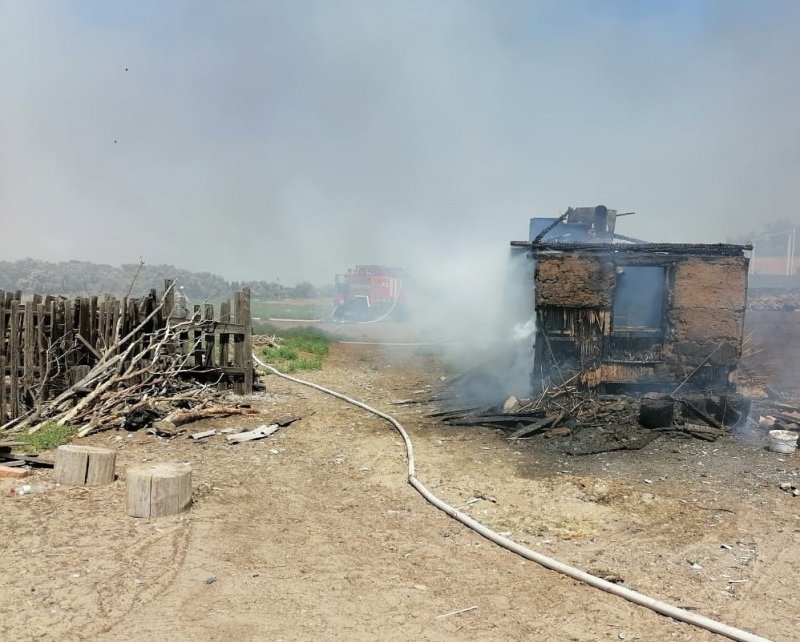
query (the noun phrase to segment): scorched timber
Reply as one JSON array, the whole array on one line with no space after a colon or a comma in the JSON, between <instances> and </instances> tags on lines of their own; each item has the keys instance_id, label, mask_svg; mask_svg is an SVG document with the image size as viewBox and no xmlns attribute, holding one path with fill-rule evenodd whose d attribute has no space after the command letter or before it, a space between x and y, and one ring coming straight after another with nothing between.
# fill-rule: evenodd
<instances>
[{"instance_id":1,"label":"scorched timber","mask_svg":"<svg viewBox=\"0 0 800 642\"><path fill-rule=\"evenodd\" d=\"M502 427L508 426L513 427L518 424L537 420L541 418L541 413L536 414L522 415L507 414L503 415L475 416L457 418L446 418L442 421L450 425L464 426L487 425Z\"/></svg>"},{"instance_id":2,"label":"scorched timber","mask_svg":"<svg viewBox=\"0 0 800 642\"><path fill-rule=\"evenodd\" d=\"M621 244L555 243L533 243L529 241L512 241L510 246L519 247L527 247L537 251L575 252L624 253L660 253L678 255L704 255L727 256L740 256L743 250L749 251L753 249L751 245L718 244L690 244L647 243Z\"/></svg>"}]
</instances>

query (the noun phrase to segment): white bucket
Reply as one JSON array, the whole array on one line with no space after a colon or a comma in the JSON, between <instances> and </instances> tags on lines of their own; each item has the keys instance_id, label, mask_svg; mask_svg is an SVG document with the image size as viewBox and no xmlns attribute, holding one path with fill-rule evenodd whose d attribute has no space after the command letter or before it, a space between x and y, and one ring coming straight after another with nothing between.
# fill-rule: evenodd
<instances>
[{"instance_id":1,"label":"white bucket","mask_svg":"<svg viewBox=\"0 0 800 642\"><path fill-rule=\"evenodd\" d=\"M783 430L771 430L769 433L769 450L781 453L794 453L797 447L798 432Z\"/></svg>"}]
</instances>

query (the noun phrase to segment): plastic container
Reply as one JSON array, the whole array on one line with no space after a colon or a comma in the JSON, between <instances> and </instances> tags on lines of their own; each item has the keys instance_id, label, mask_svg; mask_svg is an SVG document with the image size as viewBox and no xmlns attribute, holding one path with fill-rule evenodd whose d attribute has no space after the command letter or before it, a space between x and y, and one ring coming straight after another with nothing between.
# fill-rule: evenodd
<instances>
[{"instance_id":1,"label":"plastic container","mask_svg":"<svg viewBox=\"0 0 800 642\"><path fill-rule=\"evenodd\" d=\"M768 449L774 452L785 453L794 453L797 447L798 436L798 432L783 430L771 430L769 433L769 442Z\"/></svg>"},{"instance_id":2,"label":"plastic container","mask_svg":"<svg viewBox=\"0 0 800 642\"><path fill-rule=\"evenodd\" d=\"M26 484L10 488L10 494L19 496L29 494L40 494L46 492L47 488L42 485L36 485Z\"/></svg>"}]
</instances>

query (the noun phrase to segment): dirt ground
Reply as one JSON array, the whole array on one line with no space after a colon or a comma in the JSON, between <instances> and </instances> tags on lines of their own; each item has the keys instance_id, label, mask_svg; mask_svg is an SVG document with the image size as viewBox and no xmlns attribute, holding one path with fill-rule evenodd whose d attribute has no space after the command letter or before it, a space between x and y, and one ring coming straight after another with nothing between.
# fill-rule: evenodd
<instances>
[{"instance_id":1,"label":"dirt ground","mask_svg":"<svg viewBox=\"0 0 800 642\"><path fill-rule=\"evenodd\" d=\"M278 415L299 414L305 418L267 439L230 446L218 435L198 443L183 436L167 441L145 433L104 432L83 441L117 448L119 479L111 486L87 489L50 486L45 493L13 497L9 480L0 480L0 574L0 640L520 640L716 640L717 636L669 619L551 572L491 544L427 504L406 482L405 455L399 437L384 421L326 395L271 376L266 378L268 393L251 399L262 415L194 423L191 432L223 427L255 427ZM800 640L800 593L797 588L800 500L777 488L781 481L798 482L800 455L779 455L729 437L716 443L660 438L642 450L573 457L562 455L557 438L511 442L494 430L446 427L425 416L433 406L391 404L436 389L445 373L439 360L417 347L335 343L323 370L304 377L354 396L397 416L410 432L417 451L418 476L443 498L491 527L542 552L651 595L776 640ZM192 465L195 504L187 514L148 521L126 517L124 470L143 461L186 461ZM36 472L32 482L50 484L50 472Z\"/></svg>"}]
</instances>

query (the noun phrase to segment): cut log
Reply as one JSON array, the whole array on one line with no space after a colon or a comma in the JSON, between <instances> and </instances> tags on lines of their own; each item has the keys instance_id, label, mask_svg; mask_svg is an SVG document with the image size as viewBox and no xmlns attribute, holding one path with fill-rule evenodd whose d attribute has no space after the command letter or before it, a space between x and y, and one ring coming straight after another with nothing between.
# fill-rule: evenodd
<instances>
[{"instance_id":1,"label":"cut log","mask_svg":"<svg viewBox=\"0 0 800 642\"><path fill-rule=\"evenodd\" d=\"M164 420L171 422L174 426L178 426L205 418L221 416L258 414L259 410L249 407L214 407L195 410L178 410L171 413Z\"/></svg>"},{"instance_id":2,"label":"cut log","mask_svg":"<svg viewBox=\"0 0 800 642\"><path fill-rule=\"evenodd\" d=\"M56 452L54 475L57 483L73 486L95 486L109 484L114 481L116 451L111 449L88 446L74 445L59 446Z\"/></svg>"},{"instance_id":3,"label":"cut log","mask_svg":"<svg viewBox=\"0 0 800 642\"><path fill-rule=\"evenodd\" d=\"M188 510L191 505L191 469L188 464L170 463L161 463L157 464L131 466L126 472L127 494L127 514L133 517L143 517L147 518L173 515Z\"/></svg>"}]
</instances>

